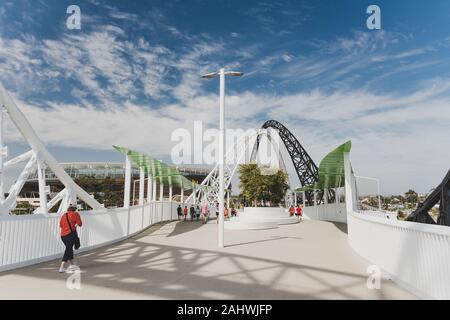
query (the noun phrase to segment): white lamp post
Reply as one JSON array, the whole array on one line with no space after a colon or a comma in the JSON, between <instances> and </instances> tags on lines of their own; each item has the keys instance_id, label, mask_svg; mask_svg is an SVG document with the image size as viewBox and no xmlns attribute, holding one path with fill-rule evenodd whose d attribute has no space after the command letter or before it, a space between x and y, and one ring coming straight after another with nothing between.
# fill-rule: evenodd
<instances>
[{"instance_id":1,"label":"white lamp post","mask_svg":"<svg viewBox=\"0 0 450 320\"><path fill-rule=\"evenodd\" d=\"M212 78L219 75L220 79L220 109L219 142L219 208L218 241L218 246L222 249L224 246L224 167L225 133L224 135L225 127L224 119L225 117L225 75L236 76L242 76L243 72L227 71L223 68L222 68L218 71L206 74L201 77L206 78Z\"/></svg>"}]
</instances>

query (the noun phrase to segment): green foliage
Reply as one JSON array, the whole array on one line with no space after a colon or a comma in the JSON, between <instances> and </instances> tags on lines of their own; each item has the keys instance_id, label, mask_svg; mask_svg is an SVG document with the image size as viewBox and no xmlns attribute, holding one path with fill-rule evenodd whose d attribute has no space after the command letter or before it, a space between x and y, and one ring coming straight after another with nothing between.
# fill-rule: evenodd
<instances>
[{"instance_id":1,"label":"green foliage","mask_svg":"<svg viewBox=\"0 0 450 320\"><path fill-rule=\"evenodd\" d=\"M276 173L272 175L262 175L259 167L255 164L244 164L239 167L240 182L239 186L245 199L255 205L261 202L268 203L272 206L276 206L282 202L289 187L287 181L288 177L287 174L280 170Z\"/></svg>"},{"instance_id":2,"label":"green foliage","mask_svg":"<svg viewBox=\"0 0 450 320\"><path fill-rule=\"evenodd\" d=\"M105 207L110 207L121 206L123 203L123 181L119 180L112 179L108 177L104 179L97 179L94 177L85 176L75 179L75 181L78 185L89 193L93 195L95 199L101 203L104 203Z\"/></svg>"},{"instance_id":3,"label":"green foliage","mask_svg":"<svg viewBox=\"0 0 450 320\"><path fill-rule=\"evenodd\" d=\"M409 189L405 194L405 198L408 203L417 203L418 201L418 195L416 191Z\"/></svg>"},{"instance_id":4,"label":"green foliage","mask_svg":"<svg viewBox=\"0 0 450 320\"><path fill-rule=\"evenodd\" d=\"M32 205L25 201L18 202L16 207L13 211L13 214L16 215L32 214L34 209Z\"/></svg>"}]
</instances>

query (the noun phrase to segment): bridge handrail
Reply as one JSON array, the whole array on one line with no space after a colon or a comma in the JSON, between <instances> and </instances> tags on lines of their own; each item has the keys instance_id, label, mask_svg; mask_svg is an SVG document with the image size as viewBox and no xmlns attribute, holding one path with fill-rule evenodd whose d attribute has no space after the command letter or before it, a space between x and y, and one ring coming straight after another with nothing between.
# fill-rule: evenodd
<instances>
[{"instance_id":1,"label":"bridge handrail","mask_svg":"<svg viewBox=\"0 0 450 320\"><path fill-rule=\"evenodd\" d=\"M0 216L0 272L55 259L60 258L64 250L59 234L59 215L52 216L36 215L23 215L19 216ZM120 241L130 237L142 231L155 223L177 219L176 207L181 203L175 202L164 202L157 201L127 208L102 209L81 212L83 227L78 230L82 246L78 252L84 252Z\"/></svg>"},{"instance_id":2,"label":"bridge handrail","mask_svg":"<svg viewBox=\"0 0 450 320\"><path fill-rule=\"evenodd\" d=\"M361 256L375 264L382 270L391 275L392 279L422 298L445 299L450 299L450 274L448 270L450 258L450 228L445 226L421 224L405 221L393 220L356 212L347 212L348 238L350 246Z\"/></svg>"}]
</instances>

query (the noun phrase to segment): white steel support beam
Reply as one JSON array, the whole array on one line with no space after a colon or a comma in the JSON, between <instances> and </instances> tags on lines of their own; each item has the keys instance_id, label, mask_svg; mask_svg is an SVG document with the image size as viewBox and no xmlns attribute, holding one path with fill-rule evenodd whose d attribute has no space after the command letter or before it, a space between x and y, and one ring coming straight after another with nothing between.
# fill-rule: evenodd
<instances>
[{"instance_id":1,"label":"white steel support beam","mask_svg":"<svg viewBox=\"0 0 450 320\"><path fill-rule=\"evenodd\" d=\"M34 152L31 150L18 156L12 159L5 162L3 167L4 171L20 163L28 160L33 156Z\"/></svg>"},{"instance_id":2,"label":"white steel support beam","mask_svg":"<svg viewBox=\"0 0 450 320\"><path fill-rule=\"evenodd\" d=\"M340 188L336 187L335 190L335 202L337 205L340 201Z\"/></svg>"},{"instance_id":3,"label":"white steel support beam","mask_svg":"<svg viewBox=\"0 0 450 320\"><path fill-rule=\"evenodd\" d=\"M147 177L147 202L150 202L152 198L152 179L150 174L148 174Z\"/></svg>"},{"instance_id":4,"label":"white steel support beam","mask_svg":"<svg viewBox=\"0 0 450 320\"><path fill-rule=\"evenodd\" d=\"M49 210L53 208L56 204L66 196L66 192L67 192L65 188L61 191L55 196L47 203L47 209ZM38 213L36 211L40 208L36 209L34 213Z\"/></svg>"},{"instance_id":5,"label":"white steel support beam","mask_svg":"<svg viewBox=\"0 0 450 320\"><path fill-rule=\"evenodd\" d=\"M74 192L68 188L66 188L66 192L60 205L58 211L60 214L67 211L70 204L75 204L76 200L74 202Z\"/></svg>"},{"instance_id":6,"label":"white steel support beam","mask_svg":"<svg viewBox=\"0 0 450 320\"><path fill-rule=\"evenodd\" d=\"M172 201L173 193L173 188L172 184L171 177L169 177L169 201Z\"/></svg>"},{"instance_id":7,"label":"white steel support beam","mask_svg":"<svg viewBox=\"0 0 450 320\"><path fill-rule=\"evenodd\" d=\"M4 164L4 159L7 155L6 153L7 149L4 147L3 134L4 107L0 104L0 199L2 202L5 198L4 187L4 169L5 171Z\"/></svg>"},{"instance_id":8,"label":"white steel support beam","mask_svg":"<svg viewBox=\"0 0 450 320\"><path fill-rule=\"evenodd\" d=\"M157 193L157 183L155 178L153 181L152 194L153 192L152 197L153 201L156 201Z\"/></svg>"},{"instance_id":9,"label":"white steel support beam","mask_svg":"<svg viewBox=\"0 0 450 320\"><path fill-rule=\"evenodd\" d=\"M68 204L70 204L75 205L77 202L77 195L75 191L71 188L67 188L67 192ZM91 197L93 199L90 195L87 196ZM69 208L65 209L66 210Z\"/></svg>"},{"instance_id":10,"label":"white steel support beam","mask_svg":"<svg viewBox=\"0 0 450 320\"><path fill-rule=\"evenodd\" d=\"M184 190L183 181L180 175L180 191L181 197L180 201L183 205L184 203Z\"/></svg>"},{"instance_id":11,"label":"white steel support beam","mask_svg":"<svg viewBox=\"0 0 450 320\"><path fill-rule=\"evenodd\" d=\"M145 183L144 185L145 179L145 172L143 167L140 167L140 171L139 186L139 198L138 203L139 205L143 205L144 203L144 191Z\"/></svg>"},{"instance_id":12,"label":"white steel support beam","mask_svg":"<svg viewBox=\"0 0 450 320\"><path fill-rule=\"evenodd\" d=\"M353 177L349 153L344 153L344 162L345 184L345 197L346 209L347 213L353 212L354 210L354 199L353 192L354 194L353 185Z\"/></svg>"},{"instance_id":13,"label":"white steel support beam","mask_svg":"<svg viewBox=\"0 0 450 320\"><path fill-rule=\"evenodd\" d=\"M29 160L23 171L22 171L14 185L10 187L8 196L5 200L1 202L0 207L0 215L6 215L10 213L10 211L14 209L16 205L16 201L17 197L26 181L29 175L36 170L36 157L33 155Z\"/></svg>"},{"instance_id":14,"label":"white steel support beam","mask_svg":"<svg viewBox=\"0 0 450 320\"><path fill-rule=\"evenodd\" d=\"M46 215L48 214L47 201L46 183L45 176L45 166L43 162L39 159L37 159L37 164L38 182L39 190L40 206L38 212L35 212Z\"/></svg>"},{"instance_id":15,"label":"white steel support beam","mask_svg":"<svg viewBox=\"0 0 450 320\"><path fill-rule=\"evenodd\" d=\"M219 248L224 248L224 198L225 180L224 163L225 159L224 155L225 145L225 83L225 71L222 67L220 70L220 107L219 111L220 115L219 130L219 160L218 164L219 180L218 200L219 206L218 236L218 244Z\"/></svg>"},{"instance_id":16,"label":"white steel support beam","mask_svg":"<svg viewBox=\"0 0 450 320\"><path fill-rule=\"evenodd\" d=\"M160 181L160 197L159 201L162 202L163 200L163 189L164 187L162 179Z\"/></svg>"},{"instance_id":17,"label":"white steel support beam","mask_svg":"<svg viewBox=\"0 0 450 320\"><path fill-rule=\"evenodd\" d=\"M196 186L197 185L193 184L193 192L192 190L193 194L193 204L196 204L197 202L197 193Z\"/></svg>"},{"instance_id":18,"label":"white steel support beam","mask_svg":"<svg viewBox=\"0 0 450 320\"><path fill-rule=\"evenodd\" d=\"M36 155L40 159L48 166L59 179L64 186L71 189L77 195L87 204L94 209L99 209L103 206L93 198L84 190L76 184L48 151L31 126L24 115L16 105L1 83L0 84L0 105L4 105L8 113L11 120L29 144Z\"/></svg>"},{"instance_id":19,"label":"white steel support beam","mask_svg":"<svg viewBox=\"0 0 450 320\"><path fill-rule=\"evenodd\" d=\"M130 198L131 178L131 161L128 156L125 156L125 173L124 192L124 200L123 207L125 208L129 208L130 204Z\"/></svg>"}]
</instances>

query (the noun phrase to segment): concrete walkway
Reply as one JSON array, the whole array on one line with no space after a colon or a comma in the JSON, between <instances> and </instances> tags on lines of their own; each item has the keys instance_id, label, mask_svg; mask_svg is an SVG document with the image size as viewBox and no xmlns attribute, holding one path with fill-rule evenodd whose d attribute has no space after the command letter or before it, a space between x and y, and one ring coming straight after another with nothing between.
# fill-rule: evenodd
<instances>
[{"instance_id":1,"label":"concrete walkway","mask_svg":"<svg viewBox=\"0 0 450 320\"><path fill-rule=\"evenodd\" d=\"M345 226L321 221L305 221L299 224L282 226L277 229L253 231L225 231L227 248L217 249L217 226L214 221L205 225L191 221L160 224L152 227L142 234L124 242L75 257L81 269L81 290L67 290L66 281L71 274L58 274L57 269L60 261L53 261L0 274L0 299L416 299L413 295L386 278L382 279L381 290L368 290L366 284L367 279L366 268L370 264L355 254L347 243Z\"/></svg>"}]
</instances>

